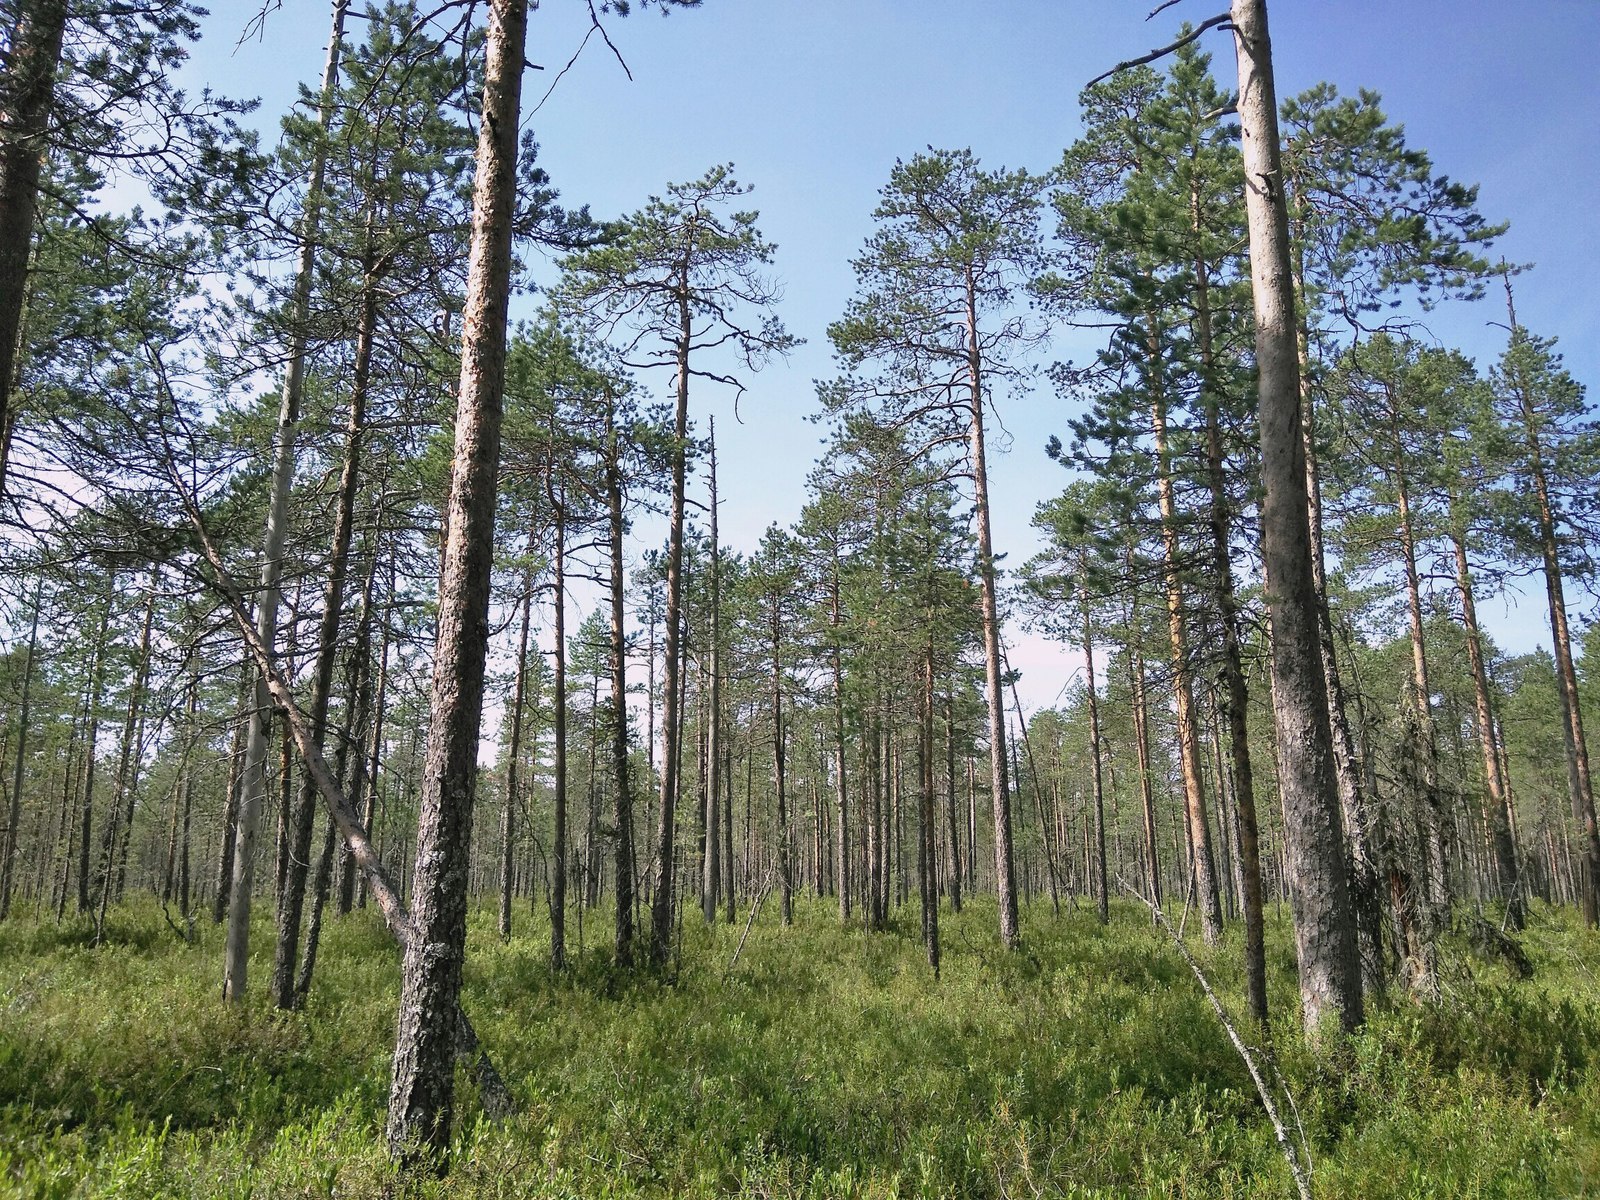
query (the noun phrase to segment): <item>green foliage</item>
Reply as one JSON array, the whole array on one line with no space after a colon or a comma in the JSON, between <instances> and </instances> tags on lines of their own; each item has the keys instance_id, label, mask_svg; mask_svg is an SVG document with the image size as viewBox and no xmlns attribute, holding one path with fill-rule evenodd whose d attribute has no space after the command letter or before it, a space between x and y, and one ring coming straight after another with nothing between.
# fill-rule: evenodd
<instances>
[{"instance_id":1,"label":"green foliage","mask_svg":"<svg viewBox=\"0 0 1600 1200\"><path fill-rule=\"evenodd\" d=\"M0 1191L23 1196L1002 1196L1282 1196L1288 1177L1248 1077L1183 964L1132 905L1117 905L1105 930L1084 910L1052 924L1036 909L1018 955L994 947L990 906L980 900L949 922L942 982L922 962L913 920L881 937L837 930L830 905L801 901L791 930L764 909L735 970L724 973L741 929L686 922L683 970L675 983L615 972L605 951L588 949L565 977L550 973L543 926L501 943L483 913L467 964L466 1003L518 1099L520 1114L498 1126L465 1112L447 1180L397 1181L380 1148L398 960L370 914L330 925L318 987L304 1013L224 1008L213 993L220 934L207 926L195 948L177 941L149 906L113 913L106 946L92 950L87 926L10 924L0 934ZM1396 1002L1329 1060L1280 1031L1280 1067L1296 1097L1315 1161L1318 1196L1533 1196L1572 1192L1600 1165L1600 1023L1588 969L1600 943L1561 913L1541 909L1525 941L1537 973L1525 984L1451 946L1452 983L1438 1006ZM1227 1004L1241 1012L1238 947L1230 941L1201 957ZM1295 987L1285 922L1269 929L1276 1011L1290 1010Z\"/></svg>"}]
</instances>

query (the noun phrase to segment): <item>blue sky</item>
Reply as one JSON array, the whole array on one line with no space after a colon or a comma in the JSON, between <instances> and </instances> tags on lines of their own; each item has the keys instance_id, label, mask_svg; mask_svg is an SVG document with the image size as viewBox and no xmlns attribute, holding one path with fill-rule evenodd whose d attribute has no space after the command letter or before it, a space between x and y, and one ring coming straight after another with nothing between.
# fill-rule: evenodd
<instances>
[{"instance_id":1,"label":"blue sky","mask_svg":"<svg viewBox=\"0 0 1600 1200\"><path fill-rule=\"evenodd\" d=\"M822 431L804 418L814 409L812 380L833 374L824 332L852 292L849 262L870 230L870 214L893 161L928 147L971 147L988 166L1046 168L1079 133L1077 94L1086 82L1114 63L1168 41L1182 20L1198 22L1222 7L1222 0L1187 0L1146 23L1153 0L706 0L702 8L660 17L651 10L607 25L634 76L631 83L597 37L529 123L541 144L540 159L568 204L588 203L601 217L630 211L669 182L695 178L716 162L733 162L778 250L776 273L784 285L783 319L808 344L754 378L735 423L730 396L708 388L694 399L695 415L718 414L725 541L750 550L767 524L795 519ZM1591 57L1600 39L1600 5L1591 0L1545 0L1523 5L1477 0L1354 0L1278 3L1270 11L1280 95L1291 95L1321 80L1381 92L1386 110L1450 177L1481 185L1480 207L1488 218L1513 223L1499 247L1510 260L1537 264L1518 284L1519 318L1536 332L1558 336L1574 375L1589 383L1600 379L1600 308L1593 271L1600 262L1600 76ZM233 49L253 2L220 4L195 55L194 75L233 95L261 95L263 129L320 70L329 14L321 0L284 0L260 39ZM1000 408L1012 445L991 467L998 547L1017 565L1035 549L1029 522L1035 505L1066 481L1040 447L1067 426L1063 404L1044 386ZM579 0L546 0L530 19L528 57L547 69L526 77L530 105L577 49L589 21ZM1504 341L1499 296L1487 304L1451 306L1428 317L1436 338L1488 363ZM1052 701L1078 660L1016 631L1014 660L1025 669L1024 700L1031 706ZM1539 588L1483 607L1502 642L1519 651L1542 639ZM1212 32L1204 41L1225 86L1234 72L1230 37ZM1050 350L1053 357L1082 357L1091 347L1080 335L1063 335Z\"/></svg>"}]
</instances>

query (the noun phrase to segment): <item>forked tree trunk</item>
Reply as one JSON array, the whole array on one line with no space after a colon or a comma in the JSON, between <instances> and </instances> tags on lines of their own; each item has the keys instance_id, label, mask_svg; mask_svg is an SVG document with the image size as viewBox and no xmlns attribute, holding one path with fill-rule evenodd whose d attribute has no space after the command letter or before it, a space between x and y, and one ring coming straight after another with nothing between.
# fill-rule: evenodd
<instances>
[{"instance_id":1,"label":"forked tree trunk","mask_svg":"<svg viewBox=\"0 0 1600 1200\"><path fill-rule=\"evenodd\" d=\"M527 0L493 0L489 5L482 112L476 168L447 547L439 600L428 747L419 820L411 913L414 934L406 944L387 1128L390 1152L404 1159L442 1154L448 1145L453 1104L455 1032L466 931L466 885L482 709L502 415L521 85L525 59Z\"/></svg>"}]
</instances>

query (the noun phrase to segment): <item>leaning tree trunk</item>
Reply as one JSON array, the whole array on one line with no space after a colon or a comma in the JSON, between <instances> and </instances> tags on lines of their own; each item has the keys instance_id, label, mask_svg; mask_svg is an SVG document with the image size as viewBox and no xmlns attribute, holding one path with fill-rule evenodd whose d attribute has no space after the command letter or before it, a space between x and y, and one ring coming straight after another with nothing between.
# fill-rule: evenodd
<instances>
[{"instance_id":1,"label":"leaning tree trunk","mask_svg":"<svg viewBox=\"0 0 1600 1200\"><path fill-rule=\"evenodd\" d=\"M1262 481L1261 537L1267 589L1277 750L1304 1021L1314 1034L1330 1016L1351 1030L1363 1019L1360 967L1334 771L1332 736L1318 633L1300 416L1300 389L1284 193L1270 43L1265 0L1231 0L1231 18L1236 42L1240 115L1256 336Z\"/></svg>"},{"instance_id":2,"label":"leaning tree trunk","mask_svg":"<svg viewBox=\"0 0 1600 1200\"><path fill-rule=\"evenodd\" d=\"M453 1103L454 1012L458 1007L466 930L467 876L483 695L501 428L522 74L525 63L527 0L494 0L490 5L463 329L462 360L449 508L449 531L440 590L428 744L417 838L411 915L414 935L406 944L387 1126L390 1153L405 1159L442 1154L448 1144Z\"/></svg>"},{"instance_id":3,"label":"leaning tree trunk","mask_svg":"<svg viewBox=\"0 0 1600 1200\"><path fill-rule=\"evenodd\" d=\"M299 236L300 246L290 310L288 367L280 401L256 615L256 630L269 655L275 655L280 586L295 462L295 443L303 392L307 349L307 322L323 196L327 151L324 137L331 120L348 0L334 0L332 25L319 102L319 123ZM257 854L256 841L265 792L273 707L264 682L258 682L247 742L234 844L233 871L224 957L223 998L228 1001L242 1001L247 986L250 924Z\"/></svg>"}]
</instances>

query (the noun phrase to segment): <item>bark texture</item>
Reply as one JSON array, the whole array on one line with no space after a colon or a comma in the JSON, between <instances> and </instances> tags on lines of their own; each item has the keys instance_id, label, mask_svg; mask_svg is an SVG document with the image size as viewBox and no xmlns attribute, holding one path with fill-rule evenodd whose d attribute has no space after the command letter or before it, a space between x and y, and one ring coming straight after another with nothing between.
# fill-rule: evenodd
<instances>
[{"instance_id":1,"label":"bark texture","mask_svg":"<svg viewBox=\"0 0 1600 1200\"><path fill-rule=\"evenodd\" d=\"M440 594L427 759L425 763L412 894L412 936L406 944L387 1124L390 1152L404 1159L441 1154L448 1145L452 1108L456 1022L464 952L470 835L482 706L503 399L516 162L527 11L526 0L495 0L489 7L482 117L478 147L447 543Z\"/></svg>"},{"instance_id":2,"label":"bark texture","mask_svg":"<svg viewBox=\"0 0 1600 1200\"><path fill-rule=\"evenodd\" d=\"M1350 1030L1363 1019L1363 995L1334 769L1332 736L1318 630L1300 416L1300 378L1271 48L1264 0L1233 0L1231 7L1239 76L1239 100L1256 335L1263 498L1261 503L1262 551L1266 573L1276 734L1303 1017L1313 1034L1329 1019Z\"/></svg>"}]
</instances>

